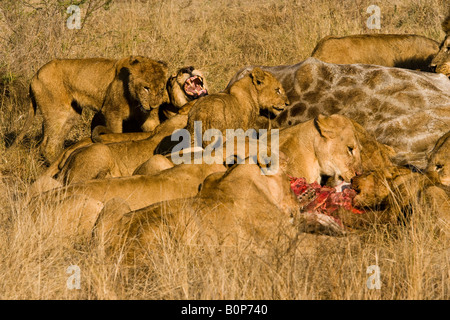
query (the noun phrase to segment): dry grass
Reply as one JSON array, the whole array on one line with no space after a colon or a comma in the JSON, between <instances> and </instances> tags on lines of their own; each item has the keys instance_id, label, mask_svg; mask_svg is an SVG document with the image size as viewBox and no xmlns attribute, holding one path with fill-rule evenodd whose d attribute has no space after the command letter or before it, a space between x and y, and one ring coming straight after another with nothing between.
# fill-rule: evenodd
<instances>
[{"instance_id":1,"label":"dry grass","mask_svg":"<svg viewBox=\"0 0 450 320\"><path fill-rule=\"evenodd\" d=\"M26 207L23 192L43 169L36 145L41 123L36 122L34 131L22 147L7 150L4 142L0 146L0 299L326 299L448 299L450 295L450 253L448 239L438 232L432 212L421 204L415 204L411 221L395 226L373 226L368 230L351 236L339 238L300 234L292 250L286 251L286 239L280 238L280 244L257 254L239 247L227 249L209 245L200 237L183 241L170 236L168 230L162 230L150 252L134 268L121 265L121 251L106 259L103 244L74 237L61 237L45 230L56 228L61 221L34 221ZM223 89L235 71L247 64L277 65L295 63L308 56L320 38L329 34L342 35L373 32L392 33L417 33L439 40L444 38L439 26L446 12L446 0L411 1L406 0L380 1L307 0L299 1L183 0L113 1L107 10L101 7L91 12L81 30L70 30L65 27L67 1L24 1L1 0L0 7L0 135L3 141L10 140L23 124L28 104L27 87L29 80L38 68L53 58L98 57L119 57L131 54L140 54L167 61L172 71L182 66L192 65L205 71L212 91ZM368 17L365 9L373 2L380 6L382 14L382 31L366 29L365 22ZM380 290L369 290L366 286L368 265L380 266L382 286ZM70 275L65 272L69 265L79 265L81 272L81 290L69 290L65 284ZM87 134L88 112L71 137L76 139ZM82 5L83 13L106 1L91 0Z\"/></svg>"}]
</instances>

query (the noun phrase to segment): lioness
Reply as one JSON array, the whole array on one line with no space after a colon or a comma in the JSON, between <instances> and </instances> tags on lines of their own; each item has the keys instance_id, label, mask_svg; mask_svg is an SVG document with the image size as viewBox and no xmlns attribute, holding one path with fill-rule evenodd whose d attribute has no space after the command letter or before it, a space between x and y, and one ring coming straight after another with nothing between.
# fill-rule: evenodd
<instances>
[{"instance_id":1,"label":"lioness","mask_svg":"<svg viewBox=\"0 0 450 320\"><path fill-rule=\"evenodd\" d=\"M79 118L83 108L89 107L97 111L101 110L106 118L106 124L113 132L122 132L122 120L131 119L148 131L153 130L146 123L152 109L156 108L168 98L165 89L168 68L164 62L152 60L141 56L131 56L119 60L98 58L84 59L54 59L39 69L31 81L30 88L30 96L31 100L28 118L21 133L17 137L15 142L20 141L31 125L38 107L41 111L43 118L44 135L42 143L42 152L50 162L54 160L61 150L65 138L68 132Z\"/></svg>"},{"instance_id":2,"label":"lioness","mask_svg":"<svg viewBox=\"0 0 450 320\"><path fill-rule=\"evenodd\" d=\"M428 158L427 175L435 182L440 183L447 186L450 186L450 130L438 140L435 146L431 152Z\"/></svg>"},{"instance_id":3,"label":"lioness","mask_svg":"<svg viewBox=\"0 0 450 320\"><path fill-rule=\"evenodd\" d=\"M226 129L243 129L244 131L250 128L255 128L258 116L261 110L266 110L276 115L283 110L289 101L282 86L278 80L271 74L256 67L249 73L220 93L209 95L198 100L189 112L187 126L192 138L194 135L194 122L198 121L201 122L201 132L203 135L207 129L218 129L224 136L226 133Z\"/></svg>"},{"instance_id":4,"label":"lioness","mask_svg":"<svg viewBox=\"0 0 450 320\"><path fill-rule=\"evenodd\" d=\"M115 247L124 241L129 242L126 248L137 253L142 252L133 250L146 250L154 241L158 234L158 229L166 225L174 232L179 227L189 240L196 234L200 234L208 244L214 246L243 244L246 248L250 245L259 247L277 240L277 234L285 238L288 232L295 231L290 221L298 212L298 203L290 187L289 181L283 170L274 175L262 175L259 164L232 165L225 173L215 173L207 177L202 184L200 191L195 197L160 203L132 212L124 212L120 215L102 212L96 224L96 234L103 233L101 237L107 240L108 247L114 251ZM285 168L284 160L280 160L280 167ZM177 237L181 234L172 233L172 237Z\"/></svg>"},{"instance_id":5,"label":"lioness","mask_svg":"<svg viewBox=\"0 0 450 320\"><path fill-rule=\"evenodd\" d=\"M148 138L140 140L131 140L108 144L100 143L96 143L74 150L64 162L60 162L57 167L53 166L53 171L48 171L48 175L53 176L57 174L59 180L65 183L74 183L94 179L109 177L129 176L134 172L137 167L154 155L157 148L164 150L169 149L173 143L170 138L174 131L185 127L187 122L187 114L178 114L164 122L155 129Z\"/></svg>"},{"instance_id":6,"label":"lioness","mask_svg":"<svg viewBox=\"0 0 450 320\"><path fill-rule=\"evenodd\" d=\"M353 35L341 37L329 36L322 38L318 43L310 56L328 63L343 64L353 64L358 63L379 65L383 66L404 68L416 70L430 71L430 62L437 53L439 49L439 43L434 40L418 35L384 34L367 34L363 35Z\"/></svg>"},{"instance_id":7,"label":"lioness","mask_svg":"<svg viewBox=\"0 0 450 320\"><path fill-rule=\"evenodd\" d=\"M80 208L73 203L75 202L82 202L92 204L84 213L85 217L79 218L89 220L97 215L106 203L113 199L123 199L127 204L131 210L136 210L157 202L161 201L194 196L198 191L199 186L208 175L216 172L227 171L223 165L191 164L182 164L169 169L164 170L154 175L125 177L93 180L64 187L52 189L32 198L28 207L39 212L42 204L47 207L43 214L63 214L68 217L73 216L78 216ZM65 211L60 211L62 207Z\"/></svg>"},{"instance_id":8,"label":"lioness","mask_svg":"<svg viewBox=\"0 0 450 320\"><path fill-rule=\"evenodd\" d=\"M282 130L279 133L280 150L288 157L287 172L290 176L297 177L302 177L306 179L308 183L316 182L321 183L324 176L332 177L334 181L343 180L350 183L351 178L361 171L361 160L360 151L361 147L356 137L356 131L351 120L341 115L332 115L328 117L320 115L314 119Z\"/></svg>"},{"instance_id":9,"label":"lioness","mask_svg":"<svg viewBox=\"0 0 450 320\"><path fill-rule=\"evenodd\" d=\"M196 69L192 66L181 68L167 80L167 90L170 101L170 105L174 107L175 110L167 108L163 110L164 115L169 118L179 113L179 109L180 109L187 104L195 100L208 94L208 86L205 78L202 72Z\"/></svg>"},{"instance_id":10,"label":"lioness","mask_svg":"<svg viewBox=\"0 0 450 320\"><path fill-rule=\"evenodd\" d=\"M450 78L450 11L448 15L442 24L443 30L446 34L446 36L440 46L439 51L432 61L431 66L436 72L441 73L445 75Z\"/></svg>"},{"instance_id":11,"label":"lioness","mask_svg":"<svg viewBox=\"0 0 450 320\"><path fill-rule=\"evenodd\" d=\"M380 172L368 173L355 177L352 181L352 188L358 192L356 196L353 200L354 204L361 207L367 207L373 209L384 209L388 207L397 209L401 212L411 205L421 203L425 204L425 208L429 208L436 214L437 218L445 221L447 232L450 221L450 188L440 185L435 185L427 176L420 173L414 172L406 168L393 166L387 171L381 174ZM397 217L391 215L391 220L395 221Z\"/></svg>"}]
</instances>

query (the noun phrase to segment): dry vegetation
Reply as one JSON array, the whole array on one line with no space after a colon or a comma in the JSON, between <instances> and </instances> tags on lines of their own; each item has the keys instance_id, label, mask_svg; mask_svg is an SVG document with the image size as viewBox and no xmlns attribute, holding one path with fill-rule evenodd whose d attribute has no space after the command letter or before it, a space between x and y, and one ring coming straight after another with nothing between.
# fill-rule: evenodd
<instances>
[{"instance_id":1,"label":"dry vegetation","mask_svg":"<svg viewBox=\"0 0 450 320\"><path fill-rule=\"evenodd\" d=\"M295 63L308 56L320 38L329 34L342 35L375 32L421 34L440 41L444 35L439 26L446 12L447 0L346 1L342 0L251 0L188 0L106 1L94 0L82 1L83 29L70 31L65 24L68 15L64 8L77 1L32 1L0 0L0 139L0 239L0 299L336 299L448 299L450 295L450 259L449 240L437 228L432 212L422 205L414 204L411 220L395 226L375 225L354 235L339 238L302 234L296 239L279 238L279 245L254 253L242 247L226 248L205 243L201 236L181 240L164 228L146 257L135 266L125 267L120 263L121 251L106 259L102 243L58 235L52 231L65 221L33 220L27 209L23 194L28 186L43 169L36 145L41 127L37 120L35 130L21 147L7 150L6 146L23 124L28 106L27 89L29 80L39 67L53 58L112 57L117 58L131 54L138 54L167 61L172 71L181 66L192 65L205 71L212 91L222 90L237 69L248 64L274 65ZM365 9L371 4L379 4L382 14L381 31L367 29L365 22L368 16ZM67 277L66 270L69 265L78 265L81 270L81 290L69 290L66 285ZM366 286L368 265L380 266L382 286L380 290L369 290ZM83 123L74 130L73 139L86 135L90 114L85 114Z\"/></svg>"}]
</instances>

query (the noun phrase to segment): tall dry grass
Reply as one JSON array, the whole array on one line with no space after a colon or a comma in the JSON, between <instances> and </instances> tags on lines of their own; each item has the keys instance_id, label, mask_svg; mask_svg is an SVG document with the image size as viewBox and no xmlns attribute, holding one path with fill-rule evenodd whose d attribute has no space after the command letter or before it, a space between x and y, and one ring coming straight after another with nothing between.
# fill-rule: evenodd
<instances>
[{"instance_id":1,"label":"tall dry grass","mask_svg":"<svg viewBox=\"0 0 450 320\"><path fill-rule=\"evenodd\" d=\"M132 54L139 54L167 61L172 71L182 66L192 65L205 71L212 91L222 90L237 69L249 64L275 65L295 63L308 56L319 39L329 34L340 35L377 32L386 33L414 33L424 35L439 41L444 37L439 25L446 13L447 0L342 1L315 0L289 1L261 0L257 1L221 0L113 1L106 7L101 6L108 1L92 0L82 4L83 29L70 31L65 24L68 14L64 11L71 1L24 1L0 0L0 136L5 143L0 144L0 298L5 299L328 299L448 299L450 295L450 254L448 238L439 232L433 212L421 203L414 204L412 218L403 224L391 226L375 225L366 230L347 237L332 237L302 234L292 244L293 250L286 250L286 241L257 254L242 248L222 248L217 244L207 246L201 236L183 242L162 229L153 248L136 266L121 265L121 251L107 258L103 244L72 236L65 237L48 231L65 221L35 220L27 207L24 192L44 168L37 149L40 122L36 121L33 131L21 147L7 150L6 144L22 126L28 105L27 88L29 80L39 67L53 58L116 57ZM371 4L379 5L382 13L381 30L368 30L365 24L368 15L365 9ZM371 265L380 266L382 286L380 290L368 290L366 268ZM69 276L66 272L69 265L78 265L81 271L81 290L68 290L66 283ZM90 115L86 113L82 122L73 132L73 141L86 134Z\"/></svg>"}]
</instances>

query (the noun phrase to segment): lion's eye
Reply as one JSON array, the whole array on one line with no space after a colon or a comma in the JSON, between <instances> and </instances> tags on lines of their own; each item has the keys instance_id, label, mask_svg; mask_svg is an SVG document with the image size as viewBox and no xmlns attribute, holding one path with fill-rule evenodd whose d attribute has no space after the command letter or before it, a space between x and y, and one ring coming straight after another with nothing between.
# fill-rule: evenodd
<instances>
[{"instance_id":1,"label":"lion's eye","mask_svg":"<svg viewBox=\"0 0 450 320\"><path fill-rule=\"evenodd\" d=\"M275 89L276 92L279 96L281 93L281 92L280 88L276 88L278 89Z\"/></svg>"},{"instance_id":2,"label":"lion's eye","mask_svg":"<svg viewBox=\"0 0 450 320\"><path fill-rule=\"evenodd\" d=\"M148 94L150 92L150 88L145 86L144 89Z\"/></svg>"},{"instance_id":3,"label":"lion's eye","mask_svg":"<svg viewBox=\"0 0 450 320\"><path fill-rule=\"evenodd\" d=\"M435 169L436 167L436 171L441 171L443 169L443 165L441 164L436 164Z\"/></svg>"}]
</instances>

